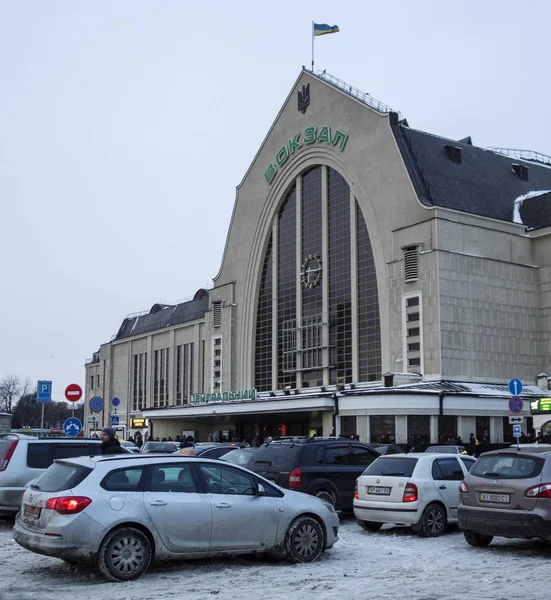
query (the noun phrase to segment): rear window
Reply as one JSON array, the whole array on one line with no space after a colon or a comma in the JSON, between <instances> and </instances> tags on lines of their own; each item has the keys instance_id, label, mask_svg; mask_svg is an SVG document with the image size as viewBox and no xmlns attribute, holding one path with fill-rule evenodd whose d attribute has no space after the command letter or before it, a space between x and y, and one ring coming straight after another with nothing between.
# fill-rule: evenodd
<instances>
[{"instance_id":1,"label":"rear window","mask_svg":"<svg viewBox=\"0 0 551 600\"><path fill-rule=\"evenodd\" d=\"M515 454L496 454L498 455L481 456L473 466L470 473L478 477L493 479L528 479L540 476L545 460L544 458Z\"/></svg>"},{"instance_id":2,"label":"rear window","mask_svg":"<svg viewBox=\"0 0 551 600\"><path fill-rule=\"evenodd\" d=\"M251 466L261 463L271 467L284 469L292 465L296 465L296 460L301 449L301 446L296 444L280 444L272 442L268 446L259 448L255 453L251 461Z\"/></svg>"},{"instance_id":3,"label":"rear window","mask_svg":"<svg viewBox=\"0 0 551 600\"><path fill-rule=\"evenodd\" d=\"M46 469L52 464L55 459L70 458L81 456L99 455L101 452L101 448L100 444L92 444L79 442L73 443L69 442L57 443L31 442L28 444L27 457L27 466L31 468Z\"/></svg>"},{"instance_id":4,"label":"rear window","mask_svg":"<svg viewBox=\"0 0 551 600\"><path fill-rule=\"evenodd\" d=\"M46 492L58 492L72 489L82 482L93 470L83 466L60 462L53 464L37 479L32 483L31 488Z\"/></svg>"},{"instance_id":5,"label":"rear window","mask_svg":"<svg viewBox=\"0 0 551 600\"><path fill-rule=\"evenodd\" d=\"M417 463L418 458L396 457L379 457L364 471L363 475L397 476L407 477L411 476Z\"/></svg>"}]
</instances>

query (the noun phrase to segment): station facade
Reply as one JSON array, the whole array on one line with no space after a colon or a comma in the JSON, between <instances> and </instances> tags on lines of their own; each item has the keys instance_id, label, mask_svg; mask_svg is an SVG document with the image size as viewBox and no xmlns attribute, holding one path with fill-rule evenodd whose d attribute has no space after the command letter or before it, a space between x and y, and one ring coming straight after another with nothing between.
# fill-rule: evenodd
<instances>
[{"instance_id":1,"label":"station facade","mask_svg":"<svg viewBox=\"0 0 551 600\"><path fill-rule=\"evenodd\" d=\"M546 373L551 373L551 158L537 153L475 147L470 137L455 141L414 129L399 113L331 75L302 70L239 187L220 268L211 289L199 289L190 301L174 305L156 304L148 311L126 317L111 342L102 345L86 365L86 397L102 396L106 409L88 418L87 432L117 420L124 437L137 431L160 438L192 432L199 440L255 436L330 434L358 435L363 442L390 438L400 444L431 443L486 433L494 443L511 440L508 381L514 377L522 380L526 434L534 426L529 403L551 394ZM110 402L116 397L121 401L115 412Z\"/></svg>"}]
</instances>

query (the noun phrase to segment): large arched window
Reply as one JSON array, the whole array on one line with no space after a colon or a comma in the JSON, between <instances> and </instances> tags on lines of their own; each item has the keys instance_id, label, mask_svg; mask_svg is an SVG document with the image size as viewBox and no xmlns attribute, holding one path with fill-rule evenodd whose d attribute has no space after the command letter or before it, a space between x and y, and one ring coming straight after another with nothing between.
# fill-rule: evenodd
<instances>
[{"instance_id":1,"label":"large arched window","mask_svg":"<svg viewBox=\"0 0 551 600\"><path fill-rule=\"evenodd\" d=\"M316 166L300 174L284 198L274 221L262 268L257 312L255 362L255 386L260 391L297 387L301 388L379 380L381 376L381 351L379 309L374 260L366 225L358 204L344 178L334 169L324 166Z\"/></svg>"}]
</instances>

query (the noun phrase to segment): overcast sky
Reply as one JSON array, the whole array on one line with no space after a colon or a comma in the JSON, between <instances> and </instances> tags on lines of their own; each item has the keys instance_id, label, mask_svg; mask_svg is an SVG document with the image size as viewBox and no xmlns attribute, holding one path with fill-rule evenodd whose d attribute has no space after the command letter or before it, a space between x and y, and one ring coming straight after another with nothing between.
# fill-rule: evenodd
<instances>
[{"instance_id":1,"label":"overcast sky","mask_svg":"<svg viewBox=\"0 0 551 600\"><path fill-rule=\"evenodd\" d=\"M94 0L5 0L0 3L0 194L1 210L0 377L10 374L53 381L53 398L60 401L68 383L84 384L84 360L112 337L128 313L149 309L155 302L184 300L212 281L219 269L237 187L302 68L311 62L311 21L339 26L340 33L316 38L315 65L400 111L412 127L455 139L471 135L475 145L530 149L551 155L549 70L551 5L547 0L428 0L381 2L278 1Z\"/></svg>"}]
</instances>

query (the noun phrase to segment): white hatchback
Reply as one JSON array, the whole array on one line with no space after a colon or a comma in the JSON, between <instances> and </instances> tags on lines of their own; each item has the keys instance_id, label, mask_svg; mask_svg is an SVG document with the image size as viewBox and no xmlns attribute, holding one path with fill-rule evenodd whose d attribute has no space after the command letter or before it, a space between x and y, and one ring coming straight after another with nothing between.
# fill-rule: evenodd
<instances>
[{"instance_id":1,"label":"white hatchback","mask_svg":"<svg viewBox=\"0 0 551 600\"><path fill-rule=\"evenodd\" d=\"M375 460L357 480L353 504L354 512L360 526L369 531L377 531L385 523L408 524L416 531L425 536L435 537L443 533L448 523L457 521L457 512L459 501L459 486L476 460L472 457L463 455L445 455L434 453L408 453L382 456Z\"/></svg>"}]
</instances>

